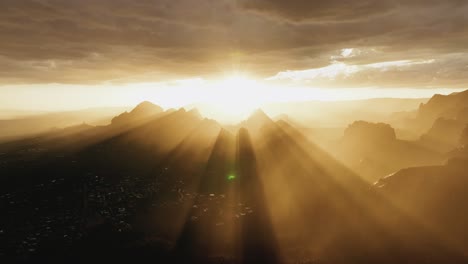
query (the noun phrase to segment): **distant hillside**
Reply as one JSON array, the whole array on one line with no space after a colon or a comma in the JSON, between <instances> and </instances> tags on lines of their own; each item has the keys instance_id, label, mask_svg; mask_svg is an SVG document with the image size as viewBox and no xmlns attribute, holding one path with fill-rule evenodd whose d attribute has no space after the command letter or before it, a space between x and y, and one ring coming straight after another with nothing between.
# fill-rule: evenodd
<instances>
[{"instance_id":1,"label":"distant hillside","mask_svg":"<svg viewBox=\"0 0 468 264\"><path fill-rule=\"evenodd\" d=\"M453 93L449 95L435 95L425 104L421 104L414 119L410 119L408 123L408 127L413 130L422 134L420 138L419 143L425 147L436 150L440 152L446 152L456 147L458 143L463 130L468 124L468 90L457 93Z\"/></svg>"},{"instance_id":2,"label":"distant hillside","mask_svg":"<svg viewBox=\"0 0 468 264\"><path fill-rule=\"evenodd\" d=\"M407 122L407 126L414 130L425 131L432 127L435 121L440 118L449 119L456 119L462 121L467 119L466 114L468 111L468 90L464 90L466 91L444 95L436 94L425 103L420 104L417 110L416 116Z\"/></svg>"},{"instance_id":3,"label":"distant hillside","mask_svg":"<svg viewBox=\"0 0 468 264\"><path fill-rule=\"evenodd\" d=\"M264 111L272 116L286 115L302 124L308 124L312 127L324 126L329 127L345 126L350 123L356 120L366 120L376 122L386 122L393 119L393 113L398 112L415 111L421 103L427 102L427 98L408 99L398 98L378 98L376 99L344 101L312 101L288 103L279 103L269 104L263 107Z\"/></svg>"},{"instance_id":4,"label":"distant hillside","mask_svg":"<svg viewBox=\"0 0 468 264\"><path fill-rule=\"evenodd\" d=\"M375 187L362 179L362 175L323 150L299 130L284 120L274 121L261 110L256 111L231 133L215 121L201 117L198 111L181 109L162 111L158 106L144 102L121 116L123 123L115 119L113 123L103 126L78 125L62 129L0 147L0 189L4 210L10 217L1 219L5 240L15 256L30 248L42 255L52 254L57 259L120 259L121 254L130 256L151 256L155 251L168 257L180 256L198 263L206 263L205 256L224 256L232 260L230 249L237 249L241 241L243 256L250 258L243 263L283 263L276 260L277 246L282 243L281 257L292 260L302 253L336 263L358 256L354 263L387 263L379 261L400 252L403 260L417 252L423 258L435 255L449 263L438 242L445 242L413 218L415 212L419 216L425 200L410 201L416 205L423 205L408 213L382 197L381 193L396 198L427 188L432 197L420 192L413 195L437 201L437 186L429 182L416 189L405 180L399 180L402 192L385 189L385 184ZM425 158L426 150L405 141L398 140L392 127L386 124L360 121L350 125L345 131L343 140L351 157L356 159L369 158L363 163L381 169L388 169L387 165L399 168L409 163L418 165L416 158ZM443 191L454 191L456 200L441 200L448 204L428 204L430 209L445 210L457 217L435 219L434 224L446 223L456 240L466 238L466 232L457 232L468 219L462 212L465 200L463 178L455 176L453 184L441 185ZM32 241L26 249L24 241ZM390 263L401 262L392 258ZM416 260L410 263L424 263Z\"/></svg>"},{"instance_id":5,"label":"distant hillside","mask_svg":"<svg viewBox=\"0 0 468 264\"><path fill-rule=\"evenodd\" d=\"M0 120L0 137L15 137L45 132L55 128L62 128L85 123L93 125L100 125L109 124L112 118L116 115L129 109L125 107L111 107L107 108L93 108L73 111L57 112L25 116L13 119Z\"/></svg>"},{"instance_id":6,"label":"distant hillside","mask_svg":"<svg viewBox=\"0 0 468 264\"><path fill-rule=\"evenodd\" d=\"M129 112L125 112L113 118L112 117L111 123L114 125L123 125L127 124L131 122L135 122L140 121L163 112L162 108L156 105L151 103L151 102L146 101L137 105L134 109Z\"/></svg>"},{"instance_id":7,"label":"distant hillside","mask_svg":"<svg viewBox=\"0 0 468 264\"><path fill-rule=\"evenodd\" d=\"M46 111L23 110L7 109L0 109L0 120L8 120L20 118L29 117L33 116L47 114L51 112Z\"/></svg>"},{"instance_id":8,"label":"distant hillside","mask_svg":"<svg viewBox=\"0 0 468 264\"><path fill-rule=\"evenodd\" d=\"M443 117L446 118L456 118L462 111L466 112L468 105L468 89L466 91L444 95L437 94L432 97L426 104L421 104L419 108L419 113L418 118L424 121L434 121L435 118Z\"/></svg>"},{"instance_id":9,"label":"distant hillside","mask_svg":"<svg viewBox=\"0 0 468 264\"><path fill-rule=\"evenodd\" d=\"M412 217L417 221L434 230L440 236L446 237L451 239L451 246L455 248L466 248L468 232L466 225L468 219L467 206L465 202L468 198L467 185L468 187L468 180L466 173L466 169L467 159L453 158L443 166L433 166L413 167L401 170L394 174L379 180L375 185L379 192L387 196L387 200L405 212L411 212Z\"/></svg>"},{"instance_id":10,"label":"distant hillside","mask_svg":"<svg viewBox=\"0 0 468 264\"><path fill-rule=\"evenodd\" d=\"M373 123L362 121L356 121L347 127L342 138L335 151L341 160L367 180L374 181L381 177L410 166L434 165L442 163L444 159L443 155L431 149L423 147L414 142L405 140L401 140L397 138L394 128L387 124L381 123Z\"/></svg>"},{"instance_id":11,"label":"distant hillside","mask_svg":"<svg viewBox=\"0 0 468 264\"><path fill-rule=\"evenodd\" d=\"M447 152L455 148L459 144L463 129L467 126L467 123L460 121L456 119L448 119L441 117L436 119L434 123L430 129L420 137L419 142L422 145L430 149L436 150L440 152Z\"/></svg>"}]
</instances>

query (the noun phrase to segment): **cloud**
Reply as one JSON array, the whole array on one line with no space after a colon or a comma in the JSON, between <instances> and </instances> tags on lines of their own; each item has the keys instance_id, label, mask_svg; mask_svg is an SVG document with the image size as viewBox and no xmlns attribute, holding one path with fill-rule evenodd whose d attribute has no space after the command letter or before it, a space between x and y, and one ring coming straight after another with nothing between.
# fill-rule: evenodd
<instances>
[{"instance_id":1,"label":"cloud","mask_svg":"<svg viewBox=\"0 0 468 264\"><path fill-rule=\"evenodd\" d=\"M344 0L318 0L314 1L302 0L283 1L281 0L239 0L238 3L245 9L281 17L294 21L310 20L321 21L325 20L330 21L355 19L383 13L390 11L395 5L392 1L380 0L379 1L371 0L348 1Z\"/></svg>"},{"instance_id":2,"label":"cloud","mask_svg":"<svg viewBox=\"0 0 468 264\"><path fill-rule=\"evenodd\" d=\"M316 0L312 1L306 0L291 0L287 1L279 0L238 0L238 5L247 10L274 17L296 22L312 21L317 22L331 22L357 20L366 20L374 16L382 16L391 13L395 14L404 10L412 11L416 9L439 8L439 9L460 7L466 4L464 0L450 0L446 1L430 0L359 0L355 1L341 0Z\"/></svg>"},{"instance_id":3,"label":"cloud","mask_svg":"<svg viewBox=\"0 0 468 264\"><path fill-rule=\"evenodd\" d=\"M341 50L341 54L340 55L345 58L347 57L354 56L353 54L354 50L355 49L350 48L346 48Z\"/></svg>"},{"instance_id":4,"label":"cloud","mask_svg":"<svg viewBox=\"0 0 468 264\"><path fill-rule=\"evenodd\" d=\"M367 64L349 64L342 62L335 61L328 65L323 67L304 70L280 72L273 76L266 78L266 80L274 82L286 82L291 81L296 84L314 87L371 87L375 86L382 87L402 88L415 86L428 88L433 87L464 87L468 79L468 56L465 54L450 54L427 60L410 60L386 61Z\"/></svg>"},{"instance_id":5,"label":"cloud","mask_svg":"<svg viewBox=\"0 0 468 264\"><path fill-rule=\"evenodd\" d=\"M368 65L384 61L417 60L428 60L456 54L464 58L468 50L468 2L459 0L439 1L434 0L382 1L360 0L353 1L337 0L317 1L295 0L290 1L268 0L143 0L139 1L129 0L2 0L0 7L0 84L21 83L84 83L158 81L196 76L213 77L234 69L249 72L254 76L265 78L287 70L298 71L340 65ZM457 67L453 76L463 76ZM405 75L401 68L393 74ZM450 65L433 63L446 68ZM403 69L414 69L415 65Z\"/></svg>"}]
</instances>

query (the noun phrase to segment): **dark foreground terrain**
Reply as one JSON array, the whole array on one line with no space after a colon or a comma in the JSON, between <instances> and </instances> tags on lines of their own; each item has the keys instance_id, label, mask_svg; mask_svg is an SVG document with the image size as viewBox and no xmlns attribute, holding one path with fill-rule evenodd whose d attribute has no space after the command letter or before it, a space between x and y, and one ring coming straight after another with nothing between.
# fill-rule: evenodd
<instances>
[{"instance_id":1,"label":"dark foreground terrain","mask_svg":"<svg viewBox=\"0 0 468 264\"><path fill-rule=\"evenodd\" d=\"M275 122L259 110L237 128L228 131L212 120L204 119L195 111L166 111L144 102L132 111L114 118L111 125L98 127L82 125L2 144L0 148L0 262L59 262L64 263L109 262L207 263L466 263L468 259L467 151L461 146L452 152L446 165L419 167L402 170L371 185L304 137L296 128L283 121Z\"/></svg>"}]
</instances>

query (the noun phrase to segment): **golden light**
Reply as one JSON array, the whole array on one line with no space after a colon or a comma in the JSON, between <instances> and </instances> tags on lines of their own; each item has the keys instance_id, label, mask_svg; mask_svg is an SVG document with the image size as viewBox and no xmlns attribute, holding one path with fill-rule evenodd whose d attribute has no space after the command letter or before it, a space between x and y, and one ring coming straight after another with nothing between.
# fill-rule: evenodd
<instances>
[{"instance_id":1,"label":"golden light","mask_svg":"<svg viewBox=\"0 0 468 264\"><path fill-rule=\"evenodd\" d=\"M257 81L238 75L234 75L214 83L210 86L208 96L212 98L206 101L206 103L210 109L202 109L202 112L206 112L206 114L215 118L225 121L232 121L244 119L252 112L256 109L261 108L265 102L266 88L265 86Z\"/></svg>"},{"instance_id":2,"label":"golden light","mask_svg":"<svg viewBox=\"0 0 468 264\"><path fill-rule=\"evenodd\" d=\"M301 83L287 84L268 79L255 79L245 74L233 73L221 79L207 79L199 77L161 82L136 83L121 85L110 84L99 89L95 86L73 86L69 87L53 85L42 86L40 91L46 91L50 100L61 102L67 102L67 107L76 107L80 103L86 102L88 107L101 104L105 102L116 106L129 105L136 105L143 101L150 101L166 109L173 108L177 109L183 107L187 109L197 108L203 116L225 124L235 124L247 118L254 110L261 108L271 117L284 113L284 103L289 103L309 101L333 101L356 100L375 98L390 98L394 97L415 98L429 97L435 93L447 94L459 90L453 89L428 89L392 88L381 89L373 88L333 88L311 87ZM72 105L67 100L72 92L74 98L79 99ZM17 86L11 91L21 91L22 87ZM109 100L108 92L112 92L112 100ZM19 99L10 97L13 102ZM93 91L94 96L90 96L90 91Z\"/></svg>"}]
</instances>

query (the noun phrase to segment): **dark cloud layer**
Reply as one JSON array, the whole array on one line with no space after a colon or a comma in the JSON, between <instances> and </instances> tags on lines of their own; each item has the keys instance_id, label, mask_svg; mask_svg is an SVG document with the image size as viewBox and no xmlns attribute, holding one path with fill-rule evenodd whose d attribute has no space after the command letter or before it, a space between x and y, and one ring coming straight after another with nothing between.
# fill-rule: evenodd
<instances>
[{"instance_id":1,"label":"dark cloud layer","mask_svg":"<svg viewBox=\"0 0 468 264\"><path fill-rule=\"evenodd\" d=\"M150 81L197 76L212 76L234 69L250 72L259 77L273 76L282 71L291 70L302 70L325 67L337 60L351 65L368 64L387 61L404 60L435 60L423 67L418 64L410 65L390 71L377 73L388 77L371 78L369 73L364 69L355 76L356 83L381 85L383 79L389 85L400 85L405 77L420 74L426 76L428 72L438 73L437 85L446 86L458 85L467 79L466 67L468 60L468 2L460 0L437 1L433 0L358 0L354 1L340 0L292 1L269 0L66 0L1 0L0 6L0 83L96 83L115 80L123 82ZM410 78L403 84L418 87L433 86L434 80L428 78ZM356 55L341 58L337 57L343 48L354 48ZM361 75L369 76L363 81Z\"/></svg>"},{"instance_id":2,"label":"dark cloud layer","mask_svg":"<svg viewBox=\"0 0 468 264\"><path fill-rule=\"evenodd\" d=\"M313 1L307 0L294 0L290 1L274 0L240 0L239 3L243 8L248 9L262 13L274 15L295 21L311 20L316 21L331 21L357 19L365 18L371 16L381 14L390 11L395 5L396 1L391 1L393 2L383 0L379 1L369 0L352 1L336 0L317 0Z\"/></svg>"}]
</instances>

